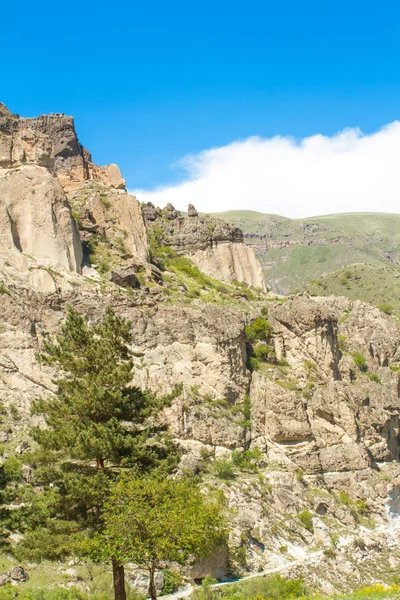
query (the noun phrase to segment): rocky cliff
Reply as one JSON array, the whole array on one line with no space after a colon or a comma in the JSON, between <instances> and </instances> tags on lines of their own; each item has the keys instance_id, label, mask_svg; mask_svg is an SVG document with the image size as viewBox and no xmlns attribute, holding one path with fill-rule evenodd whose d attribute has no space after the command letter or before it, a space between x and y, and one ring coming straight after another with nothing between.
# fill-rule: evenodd
<instances>
[{"instance_id":1,"label":"rocky cliff","mask_svg":"<svg viewBox=\"0 0 400 600\"><path fill-rule=\"evenodd\" d=\"M85 151L77 144L72 121L66 117L64 126L45 143L53 117L25 120L6 113L0 129L3 167L0 171L1 256L0 275L0 400L5 408L0 430L4 455L23 457L29 444L30 406L34 399L54 392L53 371L37 359L44 340L58 331L70 304L93 321L100 319L109 305L131 320L134 336L135 384L167 393L180 383L183 391L159 418L168 423L173 436L184 451L180 467L183 472L202 473L204 482L223 489L232 512L229 558L197 566L196 576L203 577L210 569L222 578L228 572L253 572L276 566L304 576L311 585L328 592L355 587L363 581L386 580L399 568L400 486L399 448L400 328L397 321L369 305L340 298L312 298L304 294L280 299L235 283L218 283L185 261L213 248L241 245L241 231L193 213L184 219L170 207L161 212L150 205L143 209L146 225L138 202L119 188L94 176L98 171L75 166L87 160ZM167 247L179 256L160 269L149 263L149 242ZM44 145L54 162L40 165L35 140ZM65 142L73 155L61 151L63 168L56 165L60 148ZM30 130L35 141L17 152ZM34 473L24 467L26 480L34 483Z\"/></svg>"},{"instance_id":2,"label":"rocky cliff","mask_svg":"<svg viewBox=\"0 0 400 600\"><path fill-rule=\"evenodd\" d=\"M238 281L261 290L266 291L265 283L261 267L254 254L253 250L244 244L242 231L226 222L210 216L200 216L193 205L189 204L187 217L183 217L170 203L162 210L149 203L142 209L150 232L156 231L164 244L171 247L179 254L187 256L205 273L217 279L227 282Z\"/></svg>"}]
</instances>

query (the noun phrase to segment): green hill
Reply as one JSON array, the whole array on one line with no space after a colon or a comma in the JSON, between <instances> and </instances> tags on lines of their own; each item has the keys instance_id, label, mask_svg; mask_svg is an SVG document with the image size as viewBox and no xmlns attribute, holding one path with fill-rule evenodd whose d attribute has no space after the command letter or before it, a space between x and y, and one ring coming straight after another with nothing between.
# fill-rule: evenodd
<instances>
[{"instance_id":1,"label":"green hill","mask_svg":"<svg viewBox=\"0 0 400 600\"><path fill-rule=\"evenodd\" d=\"M400 311L400 270L389 266L380 266L368 264L354 264L324 276L317 280L311 282L306 286L306 290L312 295L324 296L329 295L344 296L352 300L361 299L378 307L385 312L390 314L394 311Z\"/></svg>"},{"instance_id":2,"label":"green hill","mask_svg":"<svg viewBox=\"0 0 400 600\"><path fill-rule=\"evenodd\" d=\"M362 271L361 278L369 278L379 274L379 280L384 276L397 283L394 273L400 272L400 214L372 213L349 213L319 216L294 220L271 214L265 214L253 211L229 211L213 215L233 223L243 230L246 243L253 247L263 267L268 288L278 293L288 294L300 289L311 289L311 282L322 278L327 287L328 292L348 295L349 290L344 286L337 286L336 277L325 277L338 272L350 265L370 265L369 269ZM362 286L357 282L352 293L358 293L360 298L375 303L367 289L367 284ZM389 285L387 302L397 306L396 297L391 297ZM384 272L379 271L378 267L385 267ZM393 296L397 294L394 287Z\"/></svg>"}]
</instances>

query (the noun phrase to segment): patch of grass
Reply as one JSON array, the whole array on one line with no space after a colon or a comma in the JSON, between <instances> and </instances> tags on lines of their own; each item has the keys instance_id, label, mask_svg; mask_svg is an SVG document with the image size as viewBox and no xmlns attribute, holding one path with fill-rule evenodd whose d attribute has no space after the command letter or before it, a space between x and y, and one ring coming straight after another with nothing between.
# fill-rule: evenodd
<instances>
[{"instance_id":1,"label":"patch of grass","mask_svg":"<svg viewBox=\"0 0 400 600\"><path fill-rule=\"evenodd\" d=\"M2 294L11 295L9 290L8 289L4 284L3 282L0 282L0 295Z\"/></svg>"},{"instance_id":2,"label":"patch of grass","mask_svg":"<svg viewBox=\"0 0 400 600\"><path fill-rule=\"evenodd\" d=\"M381 384L381 379L378 375L377 373L371 372L367 372L366 374L369 378L372 381L378 384Z\"/></svg>"},{"instance_id":3,"label":"patch of grass","mask_svg":"<svg viewBox=\"0 0 400 600\"><path fill-rule=\"evenodd\" d=\"M226 459L220 458L222 459L217 459L212 462L210 466L210 472L216 477L226 481L230 481L236 479L236 473L232 461Z\"/></svg>"},{"instance_id":4,"label":"patch of grass","mask_svg":"<svg viewBox=\"0 0 400 600\"><path fill-rule=\"evenodd\" d=\"M101 202L106 209L108 210L111 206L111 202L107 195L101 195L100 198Z\"/></svg>"},{"instance_id":5,"label":"patch of grass","mask_svg":"<svg viewBox=\"0 0 400 600\"><path fill-rule=\"evenodd\" d=\"M311 532L313 532L313 526L312 517L313 519L311 512L306 508L296 515L306 529Z\"/></svg>"},{"instance_id":6,"label":"patch of grass","mask_svg":"<svg viewBox=\"0 0 400 600\"><path fill-rule=\"evenodd\" d=\"M274 382L278 385L284 388L284 389L291 390L293 391L298 389L299 381L298 379L282 380L278 379Z\"/></svg>"},{"instance_id":7,"label":"patch of grass","mask_svg":"<svg viewBox=\"0 0 400 600\"><path fill-rule=\"evenodd\" d=\"M258 448L251 449L242 451L238 450L234 450L232 454L232 462L234 466L241 470L256 471L258 470L257 463L264 456L262 451Z\"/></svg>"},{"instance_id":8,"label":"patch of grass","mask_svg":"<svg viewBox=\"0 0 400 600\"><path fill-rule=\"evenodd\" d=\"M361 371L367 371L368 367L366 359L360 352L356 351L352 355L354 363L360 370Z\"/></svg>"}]
</instances>

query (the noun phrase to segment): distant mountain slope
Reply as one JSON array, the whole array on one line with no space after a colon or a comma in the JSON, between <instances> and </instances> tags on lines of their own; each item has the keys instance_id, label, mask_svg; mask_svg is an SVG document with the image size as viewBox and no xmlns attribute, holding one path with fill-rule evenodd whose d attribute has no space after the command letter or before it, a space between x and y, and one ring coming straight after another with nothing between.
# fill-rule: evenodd
<instances>
[{"instance_id":1,"label":"distant mountain slope","mask_svg":"<svg viewBox=\"0 0 400 600\"><path fill-rule=\"evenodd\" d=\"M228 211L214 215L233 223L244 231L246 243L253 247L263 267L268 288L279 293L286 294L307 287L311 281L322 277L354 263L390 267L400 272L400 214L372 213L346 213L292 220L281 216L250 211ZM359 286L360 298L367 300L364 290ZM363 272L362 277L371 277L373 270Z\"/></svg>"},{"instance_id":2,"label":"distant mountain slope","mask_svg":"<svg viewBox=\"0 0 400 600\"><path fill-rule=\"evenodd\" d=\"M367 264L353 264L332 273L326 275L319 279L313 281L306 286L306 290L312 295L325 296L344 296L352 300L361 299L380 308L383 312L390 314L395 311L400 311L400 269L391 266Z\"/></svg>"}]
</instances>

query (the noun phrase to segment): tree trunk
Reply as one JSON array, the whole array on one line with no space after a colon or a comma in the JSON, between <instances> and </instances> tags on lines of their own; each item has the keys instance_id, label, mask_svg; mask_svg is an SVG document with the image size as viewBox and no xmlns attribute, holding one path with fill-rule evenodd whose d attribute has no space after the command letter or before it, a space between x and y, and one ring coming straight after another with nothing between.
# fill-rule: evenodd
<instances>
[{"instance_id":1,"label":"tree trunk","mask_svg":"<svg viewBox=\"0 0 400 600\"><path fill-rule=\"evenodd\" d=\"M102 458L97 458L96 461L96 468L100 470L104 470L104 459Z\"/></svg>"},{"instance_id":2,"label":"tree trunk","mask_svg":"<svg viewBox=\"0 0 400 600\"><path fill-rule=\"evenodd\" d=\"M150 581L149 588L149 593L151 600L157 600L157 593L155 585L155 579L156 561L154 561L151 566L149 570Z\"/></svg>"},{"instance_id":3,"label":"tree trunk","mask_svg":"<svg viewBox=\"0 0 400 600\"><path fill-rule=\"evenodd\" d=\"M124 567L118 564L114 558L112 561L113 575L114 599L117 600L126 600L126 596L124 574Z\"/></svg>"}]
</instances>

